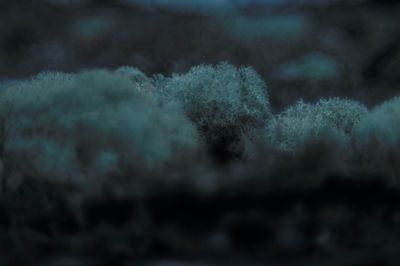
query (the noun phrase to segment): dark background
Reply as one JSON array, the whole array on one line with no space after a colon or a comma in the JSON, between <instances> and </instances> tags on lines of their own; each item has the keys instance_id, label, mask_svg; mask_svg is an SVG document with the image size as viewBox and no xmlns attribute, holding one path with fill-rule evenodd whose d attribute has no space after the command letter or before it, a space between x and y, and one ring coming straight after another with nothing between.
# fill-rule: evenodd
<instances>
[{"instance_id":1,"label":"dark background","mask_svg":"<svg viewBox=\"0 0 400 266\"><path fill-rule=\"evenodd\" d=\"M91 1L55 1L13 1L3 0L0 4L0 78L7 79L25 78L43 71L60 71L75 72L83 68L115 68L122 65L136 66L148 75L159 73L166 74L186 72L193 65L226 61L238 66L243 65L254 67L268 84L272 105L277 110L302 98L308 101L323 97L338 96L351 97L371 106L397 94L399 79L399 7L396 1L236 1L163 1L109 1L105 0Z\"/></svg>"}]
</instances>

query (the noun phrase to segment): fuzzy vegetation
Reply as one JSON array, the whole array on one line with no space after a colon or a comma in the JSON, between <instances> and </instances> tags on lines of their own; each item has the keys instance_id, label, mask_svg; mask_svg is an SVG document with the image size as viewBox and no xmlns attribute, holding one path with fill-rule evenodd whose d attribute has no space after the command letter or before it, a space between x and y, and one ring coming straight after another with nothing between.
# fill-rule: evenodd
<instances>
[{"instance_id":1,"label":"fuzzy vegetation","mask_svg":"<svg viewBox=\"0 0 400 266\"><path fill-rule=\"evenodd\" d=\"M400 98L396 97L370 110L360 103L351 99L331 98L308 103L301 100L277 114L272 113L266 85L252 68L239 68L226 63L215 65L200 65L183 74L167 77L160 75L149 77L136 68L126 66L113 70L94 70L71 73L48 72L8 85L0 90L0 213L4 219L1 223L3 233L2 240L10 249L37 248L53 246L70 253L122 256L153 255L158 243L163 243L175 253L189 254L204 247L215 255L215 233L218 246L222 237L227 252L249 254L249 249L241 250L240 245L249 240L248 233L258 239L264 255L264 247L282 245L281 249L298 254L305 244L326 255L325 242L316 244L314 239L320 236L320 230L331 230L332 236L348 239L347 226L344 233L339 229L347 218L348 206L339 207L338 202L360 203L360 192L364 185L369 199L372 185L367 180L372 176L382 194L393 196L393 184L398 185L400 153ZM398 243L390 230L375 230L367 226L354 238L375 247L382 240L373 234L383 234L388 240L386 245L396 254ZM370 220L363 210L352 215L356 233L360 224ZM294 232L303 239L294 246L286 244L287 232ZM316 228L314 235L301 235L306 220ZM385 195L374 206L381 215L387 203ZM267 202L272 202L274 211L266 212ZM265 217L273 217L275 221L265 224ZM343 248L341 243L330 240L330 244ZM333 190L327 189L327 184L333 184ZM340 218L331 223L333 215ZM265 235L275 231L272 238ZM387 224L385 215L381 224ZM367 200L366 209L372 208ZM282 204L274 204L282 199Z\"/></svg>"},{"instance_id":2,"label":"fuzzy vegetation","mask_svg":"<svg viewBox=\"0 0 400 266\"><path fill-rule=\"evenodd\" d=\"M209 146L213 150L217 145L225 146L220 149L226 149L231 152L242 153L244 148L243 140L247 138L253 138L257 130L263 127L268 123L272 116L266 85L257 73L250 67L242 67L238 68L227 63L221 63L215 66L209 65L201 65L194 67L187 73L180 75L174 75L165 81L160 91L168 100L178 101L182 106L185 113L198 129L201 137Z\"/></svg>"},{"instance_id":3,"label":"fuzzy vegetation","mask_svg":"<svg viewBox=\"0 0 400 266\"><path fill-rule=\"evenodd\" d=\"M77 181L111 175L129 174L129 170L142 164L153 167L170 158L173 154L195 149L198 139L196 130L177 105L159 105L155 97L142 93L147 84L144 77L136 72L131 77L120 69L115 72L103 70L86 71L76 74L54 73L42 73L31 79L1 91L0 100L0 117L2 133L1 154L8 176L34 176L63 181Z\"/></svg>"},{"instance_id":4,"label":"fuzzy vegetation","mask_svg":"<svg viewBox=\"0 0 400 266\"><path fill-rule=\"evenodd\" d=\"M375 107L367 116L363 118L361 122L355 127L352 142L356 158L363 168L366 168L368 171L382 173L392 178L395 183L399 184L400 170L399 164L400 160L400 97L395 97Z\"/></svg>"},{"instance_id":5,"label":"fuzzy vegetation","mask_svg":"<svg viewBox=\"0 0 400 266\"><path fill-rule=\"evenodd\" d=\"M325 140L328 140L335 143L339 146L347 145L351 136L353 129L368 112L367 108L354 100L335 98L323 99L314 104L305 102L301 100L289 107L276 117L271 123L267 125L267 136L273 144L286 151L295 151L299 149L309 142L314 143Z\"/></svg>"},{"instance_id":6,"label":"fuzzy vegetation","mask_svg":"<svg viewBox=\"0 0 400 266\"><path fill-rule=\"evenodd\" d=\"M329 143L330 157L350 163L398 176L399 172L397 164L399 158L400 132L397 127L400 107L399 97L388 101L370 111L362 104L354 100L337 98L321 99L314 103L306 103L301 100L278 114L272 114L266 84L251 67L236 67L227 63L222 63L215 65L202 65L194 67L186 73L167 77L160 75L149 77L136 68L125 66L112 71L102 70L83 71L76 74L54 72L42 73L29 80L14 83L0 91L1 172L3 177L2 185L14 184L28 175L53 180L73 182L111 176L133 176L136 170L143 166L149 169L159 169L168 162L178 163L178 156L187 158L187 154L200 155L207 151L211 160L243 158L243 154L255 153L245 158L262 159L256 151L262 149L271 171L278 159L273 156L274 152L303 156L310 148Z\"/></svg>"}]
</instances>

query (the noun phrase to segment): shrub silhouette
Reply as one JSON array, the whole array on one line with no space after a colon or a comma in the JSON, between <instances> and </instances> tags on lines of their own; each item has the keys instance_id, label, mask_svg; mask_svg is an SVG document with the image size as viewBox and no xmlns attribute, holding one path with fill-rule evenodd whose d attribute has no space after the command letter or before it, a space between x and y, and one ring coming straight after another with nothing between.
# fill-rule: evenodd
<instances>
[{"instance_id":1,"label":"shrub silhouette","mask_svg":"<svg viewBox=\"0 0 400 266\"><path fill-rule=\"evenodd\" d=\"M276 117L267 127L267 137L271 143L286 151L296 151L307 143L323 141L332 141L338 144L343 145L347 144L351 135L353 128L368 112L366 107L359 103L348 99L332 98L330 99L320 99L316 104L305 103L301 100L294 105L289 107Z\"/></svg>"},{"instance_id":2,"label":"shrub silhouette","mask_svg":"<svg viewBox=\"0 0 400 266\"><path fill-rule=\"evenodd\" d=\"M185 113L196 125L202 137L212 154L223 157L232 155L239 156L243 151L242 142L244 138L251 138L257 128L262 128L272 116L267 91L266 85L255 71L251 68L238 68L227 63L221 63L215 66L207 65L201 65L193 67L188 73L180 75L175 75L163 82L164 84L160 92L168 99L177 100L182 106Z\"/></svg>"},{"instance_id":3,"label":"shrub silhouette","mask_svg":"<svg viewBox=\"0 0 400 266\"><path fill-rule=\"evenodd\" d=\"M352 142L356 157L359 163L370 172L379 172L391 177L396 177L393 181L397 182L398 178L400 175L400 168L399 164L400 158L400 97L395 97L377 106L355 127L353 135Z\"/></svg>"},{"instance_id":4,"label":"shrub silhouette","mask_svg":"<svg viewBox=\"0 0 400 266\"><path fill-rule=\"evenodd\" d=\"M20 83L0 92L0 119L3 130L3 159L10 176L16 171L25 175L45 177L54 180L74 180L79 182L89 177L99 177L114 174L128 174L129 169L142 164L152 167L168 159L178 151L195 149L197 142L197 133L195 128L177 105L159 105L155 97L142 93L143 86L120 74L103 70L83 71L78 74L52 73L39 74L31 80Z\"/></svg>"}]
</instances>

